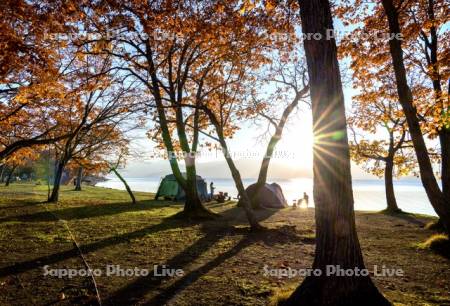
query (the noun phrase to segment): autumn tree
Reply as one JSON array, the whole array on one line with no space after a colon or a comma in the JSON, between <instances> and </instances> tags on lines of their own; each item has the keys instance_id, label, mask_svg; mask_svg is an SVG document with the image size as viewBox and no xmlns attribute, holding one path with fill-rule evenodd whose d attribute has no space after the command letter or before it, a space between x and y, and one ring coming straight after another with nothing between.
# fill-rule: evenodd
<instances>
[{"instance_id":1,"label":"autumn tree","mask_svg":"<svg viewBox=\"0 0 450 306\"><path fill-rule=\"evenodd\" d=\"M7 169L7 164L6 166L3 162L0 166L0 183L3 183L4 179L4 175Z\"/></svg>"},{"instance_id":2,"label":"autumn tree","mask_svg":"<svg viewBox=\"0 0 450 306\"><path fill-rule=\"evenodd\" d=\"M71 162L77 161L78 168L90 160L88 164L92 165L95 161L94 157L99 156L99 151L109 149L114 142L118 142L123 138L121 129L124 122L134 113L138 110L137 106L140 101L134 92L134 83L128 81L126 76L121 75L116 71L110 71L111 61L109 56L89 56L89 50L85 45L77 46L74 42L71 49L63 51L67 53L73 53L76 57L70 57L70 67L64 78L64 84L70 94L66 95L64 102L64 109L54 116L65 124L58 131L69 136L55 143L55 157L57 161L53 189L48 201L53 203L58 201L61 179L65 168ZM68 56L62 56L64 60ZM103 166L107 167L104 161Z\"/></svg>"},{"instance_id":3,"label":"autumn tree","mask_svg":"<svg viewBox=\"0 0 450 306\"><path fill-rule=\"evenodd\" d=\"M114 150L118 146L123 146L123 134L120 123L127 118L128 108L123 102L121 94L114 93L110 96L101 93L93 99L88 99L79 117L71 117L72 123L71 128L75 130L70 137L65 140L55 144L57 155L57 168L52 193L48 202L54 202L58 201L59 189L63 172L67 165L75 163L77 169L82 168L91 172L105 172L109 169L109 165L106 160L100 157L107 155L110 150ZM98 106L86 111L94 104L99 104L99 99L105 103L101 108Z\"/></svg>"},{"instance_id":4,"label":"autumn tree","mask_svg":"<svg viewBox=\"0 0 450 306\"><path fill-rule=\"evenodd\" d=\"M9 186L12 178L15 172L18 167L23 166L38 159L39 157L39 151L31 148L22 148L11 155L6 159L3 164L4 168L8 170L5 181L5 186Z\"/></svg>"},{"instance_id":5,"label":"autumn tree","mask_svg":"<svg viewBox=\"0 0 450 306\"><path fill-rule=\"evenodd\" d=\"M199 199L196 188L196 178L195 155L200 138L196 129L199 124L200 114L192 104L199 100L185 94L193 86L187 84L188 80L198 79L220 61L237 62L238 54L254 52L253 58L257 58L263 48L271 45L269 36L278 26L269 15L264 18L257 18L262 9L249 6L249 2L231 1L226 2L208 1L161 1L157 3L117 2L111 1L107 6L96 8L98 12L105 11L115 12L106 19L99 20L93 19L92 26L104 34L108 31L114 31L109 40L116 48L100 51L113 55L117 60L116 68L134 77L142 83L143 91L147 93L152 115L157 123L156 131L168 154L171 170L186 194L184 214L189 217L211 217L210 212L205 209ZM188 177L183 178L176 152L181 152ZM241 64L246 63L250 66L257 67L255 60L244 59ZM219 88L210 88L213 92Z\"/></svg>"},{"instance_id":6,"label":"autumn tree","mask_svg":"<svg viewBox=\"0 0 450 306\"><path fill-rule=\"evenodd\" d=\"M234 182L239 195L240 201L244 209L250 225L253 230L259 230L262 228L252 210L250 197L247 193L244 186L241 175L233 159L233 153L228 147L227 139L232 137L237 129L240 117L240 113L244 111L244 105L240 103L240 97L244 96L248 87L242 86L245 82L246 71L246 66L239 65L239 59L235 62L227 63L222 63L215 65L215 69L209 69L205 73L201 74L199 79L193 79L197 86L195 87L196 97L194 108L202 111L206 116L210 123L206 133L209 137L218 142L223 155L231 173ZM214 89L219 87L219 91Z\"/></svg>"},{"instance_id":7,"label":"autumn tree","mask_svg":"<svg viewBox=\"0 0 450 306\"><path fill-rule=\"evenodd\" d=\"M440 189L432 167L432 160L427 147L424 134L433 139L438 135L441 146L442 180L443 187L448 185L447 181L448 172L447 168L448 152L446 143L448 131L448 106L442 86L448 78L448 33L442 30L442 26L448 13L448 8L443 1L428 1L406 2L387 0L372 6L360 1L344 1L345 5L338 10L345 17L347 22L364 26L357 26L345 46L344 52L352 57L353 61L352 68L358 73L363 73L368 78L379 69L392 69L396 81L398 98L407 120L408 128L417 158L421 179L430 202L446 228L450 227L450 205L445 194L446 188ZM428 79L428 84L418 91L411 87L411 78L423 77ZM391 37L380 38L380 32ZM362 36L365 40L364 44L359 45ZM366 69L367 65L376 65L371 69ZM369 39L365 39L361 34L368 34Z\"/></svg>"},{"instance_id":8,"label":"autumn tree","mask_svg":"<svg viewBox=\"0 0 450 306\"><path fill-rule=\"evenodd\" d=\"M444 24L448 22L448 17L450 13L450 9L448 5L445 1L433 0L421 0L401 10L405 12L405 16L408 20L404 27L406 32L414 35L409 35L411 43L411 49L419 56L414 56L412 62L423 74L431 85L426 92L429 99L428 103L419 103L425 105L425 120L422 120L422 125L429 137L433 139L437 136L439 140L441 151L441 156L440 160L441 166L442 190L446 198L450 199L450 117L449 113L450 107L449 92L450 94L450 35L449 31L444 29ZM447 92L443 91L447 82ZM430 120L426 120L426 117L430 117Z\"/></svg>"},{"instance_id":9,"label":"autumn tree","mask_svg":"<svg viewBox=\"0 0 450 306\"><path fill-rule=\"evenodd\" d=\"M2 1L0 5L0 29L2 34L0 40L0 161L22 148L52 143L66 137L57 133L59 122L50 119L48 115L58 107L57 103L65 93L58 79L60 70L57 51L61 45L61 41L47 39L46 32L49 28L58 33L62 33L71 28L67 25L76 18L71 15L71 5L61 1Z\"/></svg>"},{"instance_id":10,"label":"autumn tree","mask_svg":"<svg viewBox=\"0 0 450 306\"><path fill-rule=\"evenodd\" d=\"M53 143L69 136L58 132L62 122L55 119L53 115L59 112L64 106L57 103L66 96L62 85L52 81L52 84L46 83L21 87L14 95L7 93L0 96L0 99L3 103L2 113L3 117L0 118L0 160L8 157L23 148Z\"/></svg>"},{"instance_id":11,"label":"autumn tree","mask_svg":"<svg viewBox=\"0 0 450 306\"><path fill-rule=\"evenodd\" d=\"M0 37L0 81L7 86L3 91L14 91L18 85L23 85L23 83L16 83L18 76L32 76L37 77L47 73L56 71L54 64L55 46L61 42L48 40L47 34L49 29L55 33L64 33L71 28L69 23L78 17L73 14L74 6L66 1L41 1L5 0L0 3L0 27L2 35Z\"/></svg>"},{"instance_id":12,"label":"autumn tree","mask_svg":"<svg viewBox=\"0 0 450 306\"><path fill-rule=\"evenodd\" d=\"M185 87L188 94L189 104L182 104L183 107L202 111L198 115L200 119L206 116L209 122L205 127L197 126L203 130L202 134L206 135L218 142L231 173L240 197L240 202L243 206L252 229L259 229L260 227L251 209L251 201L244 187L240 173L233 159L233 153L228 146L227 139L233 136L246 111L243 101L251 95L250 84L255 81L253 73L271 62L269 54L277 48L285 48L288 44L296 41L294 26L294 14L290 15L285 13L290 11L290 6L271 7L268 14L264 5L251 4L247 0L239 5L233 4L229 7L218 11L220 18L228 17L224 20L224 25L220 28L221 38L232 37L220 48L220 53L216 54L206 49L206 62L192 70ZM246 22L245 27L235 27L244 21ZM287 36L283 37L278 35L277 29ZM274 37L267 34L275 34Z\"/></svg>"},{"instance_id":13,"label":"autumn tree","mask_svg":"<svg viewBox=\"0 0 450 306\"><path fill-rule=\"evenodd\" d=\"M409 126L409 130L416 153L418 161L423 184L431 203L447 231L450 229L450 198L446 198L444 193L441 190L434 175L429 155L427 154L427 150L423 135L421 131L419 119L417 116L417 109L414 103L412 93L407 80L407 75L404 62L402 45L400 40L393 39L389 41L389 46L395 73L399 99L402 106ZM398 14L398 9L392 0L384 0L382 2L389 26L389 33L397 34L401 32ZM442 116L442 111L440 111L438 116ZM442 152L447 152L446 147Z\"/></svg>"},{"instance_id":14,"label":"autumn tree","mask_svg":"<svg viewBox=\"0 0 450 306\"><path fill-rule=\"evenodd\" d=\"M258 197L259 191L266 183L270 162L275 150L277 143L281 140L284 129L291 114L295 112L301 102L306 103L309 92L309 87L306 74L306 68L302 57L302 53L297 50L292 51L276 52L272 57L272 62L267 69L263 69L249 96L248 106L244 114L245 118L254 120L257 125L267 125L264 134L259 136L262 138L269 134L269 140L261 164L257 181L252 191L251 199L253 208L261 207L258 203ZM268 93L262 92L262 88L270 88L272 92Z\"/></svg>"},{"instance_id":15,"label":"autumn tree","mask_svg":"<svg viewBox=\"0 0 450 306\"><path fill-rule=\"evenodd\" d=\"M195 156L199 138L195 132L187 126L187 117L196 118L191 109L187 110L181 106L185 102L184 89L188 76L193 68L204 64L203 54L205 50L218 51L226 41L227 37L223 37L223 42L216 40L214 33L219 32L221 24L211 17L218 11L220 5L206 1L201 3L193 1L162 1L156 5L149 3L130 2L112 2L103 9L114 11L114 15L102 23L104 35L108 31L115 31L115 35L110 40L116 48L111 50L101 49L101 52L113 55L118 61L116 68L132 76L141 82L144 91L147 95L150 111L157 124L156 131L167 152L170 165L173 173L177 181L184 190L186 195L184 214L188 217L201 218L213 216L201 203L196 186L196 175ZM177 152L181 152L187 174L185 179L182 173L177 157ZM97 23L92 24L97 28Z\"/></svg>"},{"instance_id":16,"label":"autumn tree","mask_svg":"<svg viewBox=\"0 0 450 306\"><path fill-rule=\"evenodd\" d=\"M357 164L362 165L366 171L380 177L384 176L387 207L386 211L395 213L401 211L398 207L394 192L393 177L398 177L409 174L416 166L416 161L412 151L412 147L408 135L406 121L402 110L397 101L397 96L395 90L391 84L391 90L387 90L389 85L385 86L382 82L377 82L372 80L367 82L365 86L358 95L354 96L353 99L351 115L349 119L349 126L353 134L353 138L350 142L351 157ZM384 83L393 84L389 78L385 78ZM356 129L362 130L364 135L357 133Z\"/></svg>"},{"instance_id":17,"label":"autumn tree","mask_svg":"<svg viewBox=\"0 0 450 306\"><path fill-rule=\"evenodd\" d=\"M290 305L391 305L379 292L369 276L345 276L341 277L324 274L328 265L339 265L340 268L353 270L365 268L364 262L355 226L353 197L344 99L337 55L336 41L332 38L326 40L326 31L333 29L332 15L329 0L299 0L303 33L319 33L322 39L304 39L304 45L308 68L311 96L315 142L313 150L314 195L316 228L316 247L313 268L322 270L322 276L308 276L289 298L285 304Z\"/></svg>"},{"instance_id":18,"label":"autumn tree","mask_svg":"<svg viewBox=\"0 0 450 306\"><path fill-rule=\"evenodd\" d=\"M95 125L78 144L77 148L74 152L68 164L68 168L71 168L76 175L76 182L75 191L82 182L77 182L82 179L83 175L94 175L96 176L103 175L111 171L112 166L111 159L115 159L118 152L125 152L128 150L129 142L125 134L130 130L124 128L124 125L120 125L116 123L106 122L101 125L101 127ZM117 162L123 163L122 156ZM133 120L130 116L127 120Z\"/></svg>"}]
</instances>

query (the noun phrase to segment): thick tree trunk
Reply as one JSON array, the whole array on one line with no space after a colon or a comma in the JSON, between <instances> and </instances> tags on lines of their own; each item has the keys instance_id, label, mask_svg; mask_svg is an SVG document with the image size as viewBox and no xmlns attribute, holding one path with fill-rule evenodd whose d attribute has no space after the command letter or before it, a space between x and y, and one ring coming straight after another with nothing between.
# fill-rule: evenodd
<instances>
[{"instance_id":1,"label":"thick tree trunk","mask_svg":"<svg viewBox=\"0 0 450 306\"><path fill-rule=\"evenodd\" d=\"M310 306L339 305L371 305L391 305L379 292L372 282L370 276L338 276L326 273L327 267L332 266L353 271L365 269L363 258L355 227L354 208L350 167L350 159L346 127L345 108L335 40L325 38L326 30L333 28L329 0L299 0L303 33L319 33L323 35L321 40L304 40L310 82L315 142L313 163L316 230L316 247L313 268L322 271L322 276L308 276L287 300L286 305L306 305Z\"/></svg>"},{"instance_id":2,"label":"thick tree trunk","mask_svg":"<svg viewBox=\"0 0 450 306\"><path fill-rule=\"evenodd\" d=\"M165 112L165 108L162 102L162 98L159 91L159 83L153 64L151 57L150 46L148 45L145 47L147 48L149 64L153 73L150 74L151 78L151 83L147 84L153 92L154 97L157 108L158 117L163 141L168 153L170 165L173 173L177 181L185 192L186 199L183 214L189 218L211 218L215 216L215 214L206 209L200 201L196 188L195 158L193 168L186 164L187 178L185 179L182 174L179 167L172 141L171 134L169 130L167 118ZM177 129L180 142L185 152L189 152L187 142L187 138L183 130L179 125L182 121L178 120L177 125ZM178 118L180 115L180 109L176 109Z\"/></svg>"},{"instance_id":3,"label":"thick tree trunk","mask_svg":"<svg viewBox=\"0 0 450 306\"><path fill-rule=\"evenodd\" d=\"M195 157L198 138L198 125L194 130L194 135L192 147L193 151L189 146L189 144L185 129L185 125L182 108L178 106L175 108L177 132L180 145L183 151L186 170L186 187L184 188L185 194L185 204L183 214L189 218L207 218L212 217L213 214L203 206L198 193L197 186L196 165L195 167L196 157ZM181 92L179 91L176 99L177 103L181 103L182 99ZM194 124L198 119L199 113L196 109L194 119Z\"/></svg>"},{"instance_id":4,"label":"thick tree trunk","mask_svg":"<svg viewBox=\"0 0 450 306\"><path fill-rule=\"evenodd\" d=\"M112 168L111 170L121 181L124 185L132 201L132 204L136 204L136 200L134 195L130 187L126 181L119 173L116 168Z\"/></svg>"},{"instance_id":5,"label":"thick tree trunk","mask_svg":"<svg viewBox=\"0 0 450 306\"><path fill-rule=\"evenodd\" d=\"M62 176L64 171L65 166L65 162L63 161L59 161L56 169L53 187L50 197L48 198L48 202L50 203L54 203L58 202L59 198L59 194Z\"/></svg>"},{"instance_id":6,"label":"thick tree trunk","mask_svg":"<svg viewBox=\"0 0 450 306\"><path fill-rule=\"evenodd\" d=\"M76 182L75 187L75 191L81 191L82 189L81 185L82 183L83 167L79 166L81 167L78 167L77 172Z\"/></svg>"},{"instance_id":7,"label":"thick tree trunk","mask_svg":"<svg viewBox=\"0 0 450 306\"><path fill-rule=\"evenodd\" d=\"M448 232L450 229L450 198L446 198L440 189L432 167L431 162L417 116L417 110L413 103L413 99L412 94L407 82L406 70L404 65L402 45L400 39L390 39L389 44L397 85L397 89L400 103L405 114L409 130L419 165L421 179L429 200L437 214L441 219ZM398 14L392 0L381 0L388 20L390 33L396 35L401 32L398 18Z\"/></svg>"},{"instance_id":8,"label":"thick tree trunk","mask_svg":"<svg viewBox=\"0 0 450 306\"><path fill-rule=\"evenodd\" d=\"M197 179L195 163L195 157L189 155L185 158L186 168L186 180L185 199L184 214L189 217L197 217L201 218L202 216L208 218L212 216L212 213L206 209L200 199L197 188Z\"/></svg>"},{"instance_id":9,"label":"thick tree trunk","mask_svg":"<svg viewBox=\"0 0 450 306\"><path fill-rule=\"evenodd\" d=\"M389 157L386 159L385 172L385 187L386 195L387 207L386 211L394 213L401 212L401 211L398 207L397 202L395 196L393 181L393 168L394 166L393 157Z\"/></svg>"},{"instance_id":10,"label":"thick tree trunk","mask_svg":"<svg viewBox=\"0 0 450 306\"><path fill-rule=\"evenodd\" d=\"M11 170L8 175L6 179L5 186L7 187L9 186L13 175L15 170L18 167L15 165L13 166L12 166Z\"/></svg>"}]
</instances>

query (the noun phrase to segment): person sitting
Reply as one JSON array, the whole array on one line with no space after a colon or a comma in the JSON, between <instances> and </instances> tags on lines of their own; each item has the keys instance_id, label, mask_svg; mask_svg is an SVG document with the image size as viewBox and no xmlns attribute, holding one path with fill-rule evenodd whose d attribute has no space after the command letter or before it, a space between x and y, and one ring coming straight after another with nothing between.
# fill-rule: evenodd
<instances>
[{"instance_id":1,"label":"person sitting","mask_svg":"<svg viewBox=\"0 0 450 306\"><path fill-rule=\"evenodd\" d=\"M231 200L231 196L229 196L228 192L225 192L224 195L226 201L230 201Z\"/></svg>"},{"instance_id":2,"label":"person sitting","mask_svg":"<svg viewBox=\"0 0 450 306\"><path fill-rule=\"evenodd\" d=\"M224 193L220 191L218 195L216 196L218 204L219 203L224 203L226 198L225 197Z\"/></svg>"}]
</instances>

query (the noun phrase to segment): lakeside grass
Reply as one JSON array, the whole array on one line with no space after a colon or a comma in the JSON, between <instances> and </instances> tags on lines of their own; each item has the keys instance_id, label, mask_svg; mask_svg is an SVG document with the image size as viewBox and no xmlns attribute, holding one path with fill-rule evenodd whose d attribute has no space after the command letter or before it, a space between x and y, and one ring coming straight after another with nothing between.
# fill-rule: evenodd
<instances>
[{"instance_id":1,"label":"lakeside grass","mask_svg":"<svg viewBox=\"0 0 450 306\"><path fill-rule=\"evenodd\" d=\"M258 218L269 230L262 233L249 233L244 211L236 207L234 202L209 203L208 207L221 215L220 219L201 223L181 220L173 217L182 209L182 204L168 201L154 201L151 193L136 192L137 204L131 205L127 192L99 187L86 187L80 192L73 191L71 186L63 186L59 204L46 204L47 186L28 184L13 184L9 187L0 186L0 293L0 305L46 305L52 303L58 305L89 304L96 303L90 277L58 278L43 275L43 267L84 269L84 264L63 222L57 220L65 220L91 268L104 270L107 265L119 265L124 268L153 269L153 265L164 265L185 270L182 278L144 276L138 277L98 276L96 280L104 304L117 305L139 304L160 305L167 303L171 305L267 305L301 282L301 277L279 279L264 275L264 265L274 268L290 267L294 269L311 267L314 254L314 209L291 209L257 211ZM404 269L405 276L396 278L374 277L377 287L396 305L450 305L450 260L428 248L417 248L418 244L426 241L434 232L423 228L425 224L436 219L429 216L410 214L389 215L373 212L356 212L357 227L367 267L375 265Z\"/></svg>"}]
</instances>

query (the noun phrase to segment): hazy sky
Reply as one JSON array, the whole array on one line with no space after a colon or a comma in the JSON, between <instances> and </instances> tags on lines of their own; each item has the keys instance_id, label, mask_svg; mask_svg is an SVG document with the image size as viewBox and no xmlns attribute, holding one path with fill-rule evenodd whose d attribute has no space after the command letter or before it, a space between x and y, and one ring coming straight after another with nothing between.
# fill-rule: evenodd
<instances>
[{"instance_id":1,"label":"hazy sky","mask_svg":"<svg viewBox=\"0 0 450 306\"><path fill-rule=\"evenodd\" d=\"M277 147L269 169L269 178L279 178L288 179L302 177L312 177L312 124L311 111L307 105L302 105L298 112L290 117L282 138ZM258 138L262 132L261 128L249 123L240 127L240 129L233 138L228 140L229 146L243 178L255 178L258 174L260 165L268 140ZM123 173L129 177L162 176L171 172L168 161L158 157L154 157L154 143L145 136L145 131L141 131L139 139L133 141L132 148L143 153L139 158L131 159ZM201 155L197 162L198 174L206 177L225 178L231 178L230 173L220 150L209 151L205 149L201 151ZM353 177L359 179L376 178L368 174L356 165L352 165ZM353 90L345 88L346 104L350 107ZM179 165L183 165L182 160Z\"/></svg>"}]
</instances>

